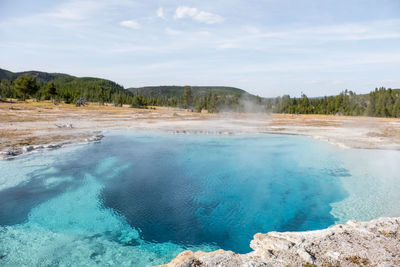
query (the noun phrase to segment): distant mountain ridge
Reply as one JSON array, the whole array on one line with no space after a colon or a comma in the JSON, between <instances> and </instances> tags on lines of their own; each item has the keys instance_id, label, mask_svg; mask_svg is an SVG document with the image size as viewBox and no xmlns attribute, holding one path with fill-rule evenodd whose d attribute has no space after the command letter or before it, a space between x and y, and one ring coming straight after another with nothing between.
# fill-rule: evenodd
<instances>
[{"instance_id":1,"label":"distant mountain ridge","mask_svg":"<svg viewBox=\"0 0 400 267\"><path fill-rule=\"evenodd\" d=\"M12 72L4 69L0 69L0 79L4 79L13 80L17 79L20 76L28 76L36 78L37 82L45 83L59 79L72 78L77 78L71 75L60 73L52 73L37 71Z\"/></svg>"},{"instance_id":2,"label":"distant mountain ridge","mask_svg":"<svg viewBox=\"0 0 400 267\"><path fill-rule=\"evenodd\" d=\"M51 73L36 71L12 72L4 69L0 69L0 81L5 80L12 82L21 76L25 76L34 77L39 84L40 88L38 97L40 97L44 94L46 84L50 82L54 83L57 89L57 93L67 102L76 102L81 96L89 101L112 101L116 95L132 96L132 93L124 89L124 87L110 80L90 77L76 77L71 75L60 73ZM9 90L7 91L12 95L8 97L17 96ZM3 92L3 96L8 94Z\"/></svg>"},{"instance_id":3,"label":"distant mountain ridge","mask_svg":"<svg viewBox=\"0 0 400 267\"><path fill-rule=\"evenodd\" d=\"M13 72L0 68L0 79L14 80L21 76L27 76L34 77L38 82L43 83L53 82L60 85L62 84L62 87L70 85L83 84L90 86L95 82L97 88L99 86L111 87L120 90L125 88L113 81L100 78L90 77L76 77L68 74L60 73L51 73L39 71L35 71ZM170 98L183 96L184 86L171 85L171 86L166 85L164 86L158 86L134 87L126 88L128 94L132 93L147 96L151 95L154 97L160 96ZM201 97L209 95L211 92L218 96L238 97L245 96L251 99L257 97L244 90L238 88L225 86L192 86L192 94L196 97Z\"/></svg>"},{"instance_id":4,"label":"distant mountain ridge","mask_svg":"<svg viewBox=\"0 0 400 267\"><path fill-rule=\"evenodd\" d=\"M238 88L225 86L191 86L191 92L194 97L201 97L209 95L211 92L219 96L226 96L237 97L246 96L250 98L257 97L249 93L244 90ZM134 88L132 87L126 89L135 94L139 94L140 95L158 97L158 96L171 97L179 97L183 95L184 89L185 86L179 86L174 85L170 86L150 86Z\"/></svg>"},{"instance_id":5,"label":"distant mountain ridge","mask_svg":"<svg viewBox=\"0 0 400 267\"><path fill-rule=\"evenodd\" d=\"M151 86L126 89L122 86L110 80L88 77L77 77L66 74L35 71L16 72L0 69L0 98L20 98L25 97L24 93L15 87L14 80L21 76L30 76L36 78L39 89L28 96L37 99L49 99L54 97L67 103L79 103L83 101L103 103L112 103L117 106L125 104L140 108L151 106L163 106L185 108L190 108L198 112L205 110L212 113L223 111L232 112L265 112L299 114L329 114L358 116L363 115L381 117L395 117L400 118L400 90L381 87L374 90L367 94L359 94L346 90L335 96L315 97L308 98L304 93L301 97L292 97L288 96L264 98L249 93L239 88L223 86L191 86L191 90L185 90L185 86ZM48 88L52 87L56 89L55 93L51 94ZM48 82L54 82L54 85L47 85Z\"/></svg>"}]
</instances>

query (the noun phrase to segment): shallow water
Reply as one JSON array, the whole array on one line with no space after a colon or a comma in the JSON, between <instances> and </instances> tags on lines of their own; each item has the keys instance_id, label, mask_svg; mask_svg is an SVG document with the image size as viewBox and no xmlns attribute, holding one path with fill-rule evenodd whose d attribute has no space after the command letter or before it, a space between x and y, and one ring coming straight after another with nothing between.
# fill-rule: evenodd
<instances>
[{"instance_id":1,"label":"shallow water","mask_svg":"<svg viewBox=\"0 0 400 267\"><path fill-rule=\"evenodd\" d=\"M400 185L398 176L400 153L395 151L341 150L330 145L304 137L276 135L229 136L176 135L142 132L138 133L117 131L108 134L101 143L84 146L76 146L0 162L0 265L11 266L29 265L34 266L90 266L95 264L101 266L142 266L166 263L184 249L211 251L220 248L242 253L250 252L249 243L255 233L273 231L293 231L321 229L349 219L367 220L381 216L400 216Z\"/></svg>"}]
</instances>

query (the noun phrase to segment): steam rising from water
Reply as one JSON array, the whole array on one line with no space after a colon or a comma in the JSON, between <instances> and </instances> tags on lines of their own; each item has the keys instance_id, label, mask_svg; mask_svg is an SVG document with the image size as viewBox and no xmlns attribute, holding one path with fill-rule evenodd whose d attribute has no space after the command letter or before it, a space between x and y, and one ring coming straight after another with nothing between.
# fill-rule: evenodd
<instances>
[{"instance_id":1,"label":"steam rising from water","mask_svg":"<svg viewBox=\"0 0 400 267\"><path fill-rule=\"evenodd\" d=\"M0 196L0 266L40 265L88 265L145 266L166 263L184 249L211 251L220 248L243 252L249 251L249 241L256 232L320 229L350 219L370 219L381 216L400 215L399 205L400 201L399 165L400 151L343 150L303 137L274 136L264 135L220 137L216 136L170 135L162 134L117 132L108 135L101 144L66 148L42 154L27 156L11 161L0 161L0 168L8 172L0 174L0 181L4 181ZM20 183L8 181L18 176Z\"/></svg>"}]
</instances>

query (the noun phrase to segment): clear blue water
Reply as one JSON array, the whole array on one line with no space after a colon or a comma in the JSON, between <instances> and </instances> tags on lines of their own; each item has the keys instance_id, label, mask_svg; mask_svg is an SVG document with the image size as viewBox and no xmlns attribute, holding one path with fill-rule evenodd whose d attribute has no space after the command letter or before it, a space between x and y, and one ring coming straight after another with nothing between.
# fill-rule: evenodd
<instances>
[{"instance_id":1,"label":"clear blue water","mask_svg":"<svg viewBox=\"0 0 400 267\"><path fill-rule=\"evenodd\" d=\"M385 215L400 215L397 177L399 153L352 150L345 151L305 137L273 135L231 136L175 135L155 133L138 133L117 131L108 134L101 143L60 149L55 151L26 156L10 161L0 161L0 266L30 266L92 266L142 266L166 263L185 249L212 251L219 248L242 253L250 252L249 243L255 233L273 231L295 231L321 229L349 219L368 219ZM375 163L377 155L388 160L381 166L368 164L368 160ZM371 200L371 185L375 187L376 197ZM378 179L381 175L386 178L385 183ZM363 164L357 164L362 157ZM379 206L384 202L385 208Z\"/></svg>"}]
</instances>

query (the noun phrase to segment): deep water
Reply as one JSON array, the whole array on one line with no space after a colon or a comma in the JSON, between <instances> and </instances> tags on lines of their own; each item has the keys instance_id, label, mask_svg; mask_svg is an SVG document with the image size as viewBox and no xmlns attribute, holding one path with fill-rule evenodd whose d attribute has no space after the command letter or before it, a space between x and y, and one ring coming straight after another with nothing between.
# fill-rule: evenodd
<instances>
[{"instance_id":1,"label":"deep water","mask_svg":"<svg viewBox=\"0 0 400 267\"><path fill-rule=\"evenodd\" d=\"M116 131L108 134L101 143L65 148L55 151L26 156L10 161L0 162L0 258L0 265L9 266L29 265L52 266L62 265L141 266L166 263L184 249L211 251L220 248L242 253L251 251L249 243L255 233L273 231L295 231L321 229L348 219L370 219L377 216L398 214L395 207L385 209L379 208L379 200L369 202L374 211L365 216L365 199L371 199L361 189L354 190L351 185L362 188L370 183L379 173L379 166L374 167L376 174L368 175L360 182L363 172L354 161L362 153L365 165L371 158L366 151L343 151L332 146L305 137L276 135L215 136L193 135L173 135L157 133ZM399 189L394 172L385 175L393 178L394 185L381 185L383 191L390 195L393 190ZM399 154L394 153L390 158L400 159ZM383 166L396 168L395 162Z\"/></svg>"}]
</instances>

